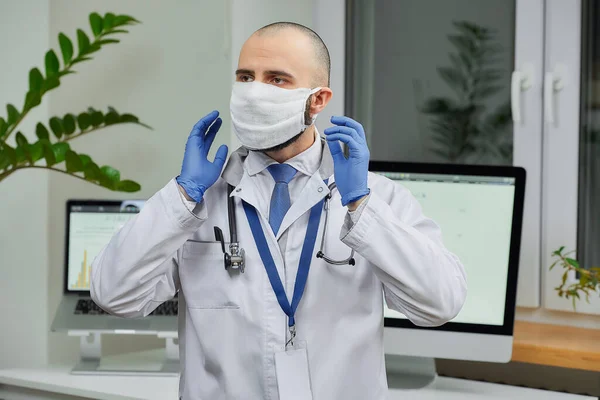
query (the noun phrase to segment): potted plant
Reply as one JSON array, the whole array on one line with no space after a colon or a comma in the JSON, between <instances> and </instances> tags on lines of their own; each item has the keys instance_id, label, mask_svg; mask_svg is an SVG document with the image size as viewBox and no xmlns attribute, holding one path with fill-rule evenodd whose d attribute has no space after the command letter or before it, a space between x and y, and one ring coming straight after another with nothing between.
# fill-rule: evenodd
<instances>
[{"instance_id":1,"label":"potted plant","mask_svg":"<svg viewBox=\"0 0 600 400\"><path fill-rule=\"evenodd\" d=\"M557 265L561 265L564 269L561 279L561 283L555 289L560 297L571 298L573 303L573 308L576 309L576 301L580 299L583 294L589 304L589 295L595 293L600 280L600 267L583 268L576 259L569 257L575 251L564 252L566 246L563 246L552 253L552 256L558 259L550 266L550 271ZM577 281L571 282L567 279L570 271L578 274L579 278Z\"/></svg>"}]
</instances>

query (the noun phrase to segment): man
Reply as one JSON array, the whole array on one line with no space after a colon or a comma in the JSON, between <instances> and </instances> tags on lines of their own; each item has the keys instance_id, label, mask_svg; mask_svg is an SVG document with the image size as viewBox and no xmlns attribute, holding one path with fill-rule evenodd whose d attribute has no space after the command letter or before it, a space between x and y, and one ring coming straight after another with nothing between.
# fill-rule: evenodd
<instances>
[{"instance_id":1,"label":"man","mask_svg":"<svg viewBox=\"0 0 600 400\"><path fill-rule=\"evenodd\" d=\"M231 120L243 147L232 154L224 170L228 147L219 148L212 163L206 157L222 122L215 110L195 124L186 145L181 173L148 201L142 211L117 234L94 262L91 292L95 302L110 313L126 317L144 316L178 292L181 367L180 396L184 399L283 399L293 398L378 400L387 397L383 342L383 301L420 326L438 326L453 318L461 310L466 294L465 272L459 260L444 247L438 226L422 214L418 203L407 190L386 178L368 173L369 154L362 125L346 117L334 117L322 140L313 123L316 116L326 107L333 93L329 86L329 52L318 35L304 26L279 22L260 29L247 40L241 51L231 98ZM238 240L245 251L245 269L225 268L220 242L215 241L214 227L220 227L228 239L228 186L234 199ZM354 265L332 265L315 256L323 234L326 211L329 217L323 253L333 260L345 260L354 249ZM330 192L332 196L327 211L322 201ZM345 158L340 141L348 146L349 155Z\"/></svg>"}]
</instances>

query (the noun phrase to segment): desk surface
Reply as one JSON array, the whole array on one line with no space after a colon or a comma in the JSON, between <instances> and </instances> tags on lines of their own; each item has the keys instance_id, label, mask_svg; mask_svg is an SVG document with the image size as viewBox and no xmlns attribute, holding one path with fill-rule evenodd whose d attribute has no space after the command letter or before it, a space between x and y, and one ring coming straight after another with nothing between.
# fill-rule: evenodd
<instances>
[{"instance_id":1,"label":"desk surface","mask_svg":"<svg viewBox=\"0 0 600 400\"><path fill-rule=\"evenodd\" d=\"M515 321L513 352L512 360L514 361L600 372L600 330L590 329Z\"/></svg>"},{"instance_id":2,"label":"desk surface","mask_svg":"<svg viewBox=\"0 0 600 400\"><path fill-rule=\"evenodd\" d=\"M12 387L33 389L43 392L103 400L161 400L176 399L178 390L178 377L116 376L75 376L70 374L70 366L51 366L46 368L36 369L14 369L0 370L0 390ZM544 400L576 400L593 399L592 397L582 396L488 383L443 377L439 377L432 386L425 389L405 391L391 389L389 400L428 400L432 399L455 400L511 399ZM125 356L111 360L113 365L124 363L131 357L135 357L135 364L146 358L150 362L157 357L155 351Z\"/></svg>"}]
</instances>

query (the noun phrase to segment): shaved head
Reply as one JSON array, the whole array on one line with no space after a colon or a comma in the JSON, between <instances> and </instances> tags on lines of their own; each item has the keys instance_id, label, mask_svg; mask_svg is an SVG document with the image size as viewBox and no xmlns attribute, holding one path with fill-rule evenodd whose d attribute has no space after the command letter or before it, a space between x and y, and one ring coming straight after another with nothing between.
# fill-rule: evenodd
<instances>
[{"instance_id":1,"label":"shaved head","mask_svg":"<svg viewBox=\"0 0 600 400\"><path fill-rule=\"evenodd\" d=\"M331 68L330 57L328 49L324 42L318 34L311 29L303 25L291 22L277 22L265 26L256 31L255 34L260 36L265 35L277 34L287 30L293 30L301 34L309 40L311 44L313 52L313 58L317 68L317 76L315 76L315 85L329 87L330 81L330 70Z\"/></svg>"}]
</instances>

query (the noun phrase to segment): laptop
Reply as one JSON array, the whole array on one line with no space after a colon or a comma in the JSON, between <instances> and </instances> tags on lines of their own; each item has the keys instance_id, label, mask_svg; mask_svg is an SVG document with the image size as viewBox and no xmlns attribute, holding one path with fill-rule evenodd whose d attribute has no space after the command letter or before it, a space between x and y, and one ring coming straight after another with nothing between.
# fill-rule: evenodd
<instances>
[{"instance_id":1,"label":"laptop","mask_svg":"<svg viewBox=\"0 0 600 400\"><path fill-rule=\"evenodd\" d=\"M52 331L87 330L112 332L116 333L120 330L153 332L177 332L178 298L162 303L149 317L129 319L109 315L95 304L90 297L90 287L91 267L93 260L121 227L137 214L144 205L144 201L133 200L121 201L91 200L68 200L66 204L66 223L63 297L55 315L51 328Z\"/></svg>"}]
</instances>

